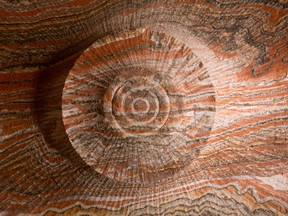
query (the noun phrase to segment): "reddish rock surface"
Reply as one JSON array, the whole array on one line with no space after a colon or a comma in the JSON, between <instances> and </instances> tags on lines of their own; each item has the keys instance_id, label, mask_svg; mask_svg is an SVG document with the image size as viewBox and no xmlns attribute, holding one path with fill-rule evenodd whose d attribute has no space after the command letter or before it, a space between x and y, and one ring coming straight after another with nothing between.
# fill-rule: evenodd
<instances>
[{"instance_id":1,"label":"reddish rock surface","mask_svg":"<svg viewBox=\"0 0 288 216\"><path fill-rule=\"evenodd\" d=\"M0 6L0 215L288 215L288 209L288 66L288 16L287 1L237 1L212 0L162 1L98 1L92 0L31 1L11 1L1 0Z\"/></svg>"}]
</instances>

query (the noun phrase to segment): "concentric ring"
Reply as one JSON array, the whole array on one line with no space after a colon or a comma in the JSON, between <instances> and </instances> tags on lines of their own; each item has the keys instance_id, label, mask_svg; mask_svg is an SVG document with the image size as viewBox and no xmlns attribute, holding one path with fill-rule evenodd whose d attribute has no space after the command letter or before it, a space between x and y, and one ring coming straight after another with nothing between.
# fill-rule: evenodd
<instances>
[{"instance_id":1,"label":"concentric ring","mask_svg":"<svg viewBox=\"0 0 288 216\"><path fill-rule=\"evenodd\" d=\"M116 82L109 87L104 97L104 110L106 118L115 129L123 130L123 132L130 134L150 134L160 129L168 119L170 110L170 103L169 98L165 89L161 84L146 77L135 76L129 79L123 78L118 78ZM136 101L144 101L147 107L144 113L136 112L134 106Z\"/></svg>"}]
</instances>

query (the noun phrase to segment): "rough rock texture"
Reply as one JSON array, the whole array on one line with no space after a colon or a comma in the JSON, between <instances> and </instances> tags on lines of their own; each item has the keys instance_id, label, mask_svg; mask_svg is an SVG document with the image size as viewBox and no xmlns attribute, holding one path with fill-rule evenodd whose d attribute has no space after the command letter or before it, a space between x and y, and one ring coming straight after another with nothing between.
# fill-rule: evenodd
<instances>
[{"instance_id":1,"label":"rough rock texture","mask_svg":"<svg viewBox=\"0 0 288 216\"><path fill-rule=\"evenodd\" d=\"M0 0L0 211L0 215L213 215L288 215L288 23L288 3L284 0L273 1L263 0L168 0L120 0L60 0L56 1Z\"/></svg>"}]
</instances>

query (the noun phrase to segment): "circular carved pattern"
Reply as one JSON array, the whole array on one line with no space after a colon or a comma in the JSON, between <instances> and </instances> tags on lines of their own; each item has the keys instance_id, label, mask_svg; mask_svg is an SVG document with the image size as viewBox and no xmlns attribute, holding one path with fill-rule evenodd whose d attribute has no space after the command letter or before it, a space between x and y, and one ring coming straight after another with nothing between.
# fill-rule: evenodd
<instances>
[{"instance_id":1,"label":"circular carved pattern","mask_svg":"<svg viewBox=\"0 0 288 216\"><path fill-rule=\"evenodd\" d=\"M114 38L109 37L93 44L77 61L67 77L63 91L62 102L63 121L67 134L72 145L83 160L97 172L116 181L139 183L152 183L177 178L177 174L199 156L201 147L208 137L212 127L215 109L215 92L209 76L203 64L190 48L174 38L163 33L146 30L136 30ZM102 49L109 50L110 54L103 56ZM133 40L137 40L137 45L133 45ZM117 40L117 46L112 45Z\"/></svg>"},{"instance_id":2,"label":"circular carved pattern","mask_svg":"<svg viewBox=\"0 0 288 216\"><path fill-rule=\"evenodd\" d=\"M148 134L157 131L164 125L168 118L170 109L170 103L169 98L165 89L162 85L155 81L149 80L149 78L136 76L129 79L119 79L110 86L104 97L104 111L106 114L106 118L112 119L112 124L113 126L130 134Z\"/></svg>"}]
</instances>

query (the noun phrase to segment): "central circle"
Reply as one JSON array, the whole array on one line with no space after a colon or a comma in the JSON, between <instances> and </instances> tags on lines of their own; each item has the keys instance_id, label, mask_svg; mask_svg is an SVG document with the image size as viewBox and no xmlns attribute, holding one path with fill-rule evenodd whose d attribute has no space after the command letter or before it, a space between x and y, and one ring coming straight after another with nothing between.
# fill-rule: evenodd
<instances>
[{"instance_id":1,"label":"central circle","mask_svg":"<svg viewBox=\"0 0 288 216\"><path fill-rule=\"evenodd\" d=\"M132 110L134 114L145 114L149 111L150 105L149 107L149 102L146 100L141 98L137 98L133 100L132 105Z\"/></svg>"}]
</instances>

